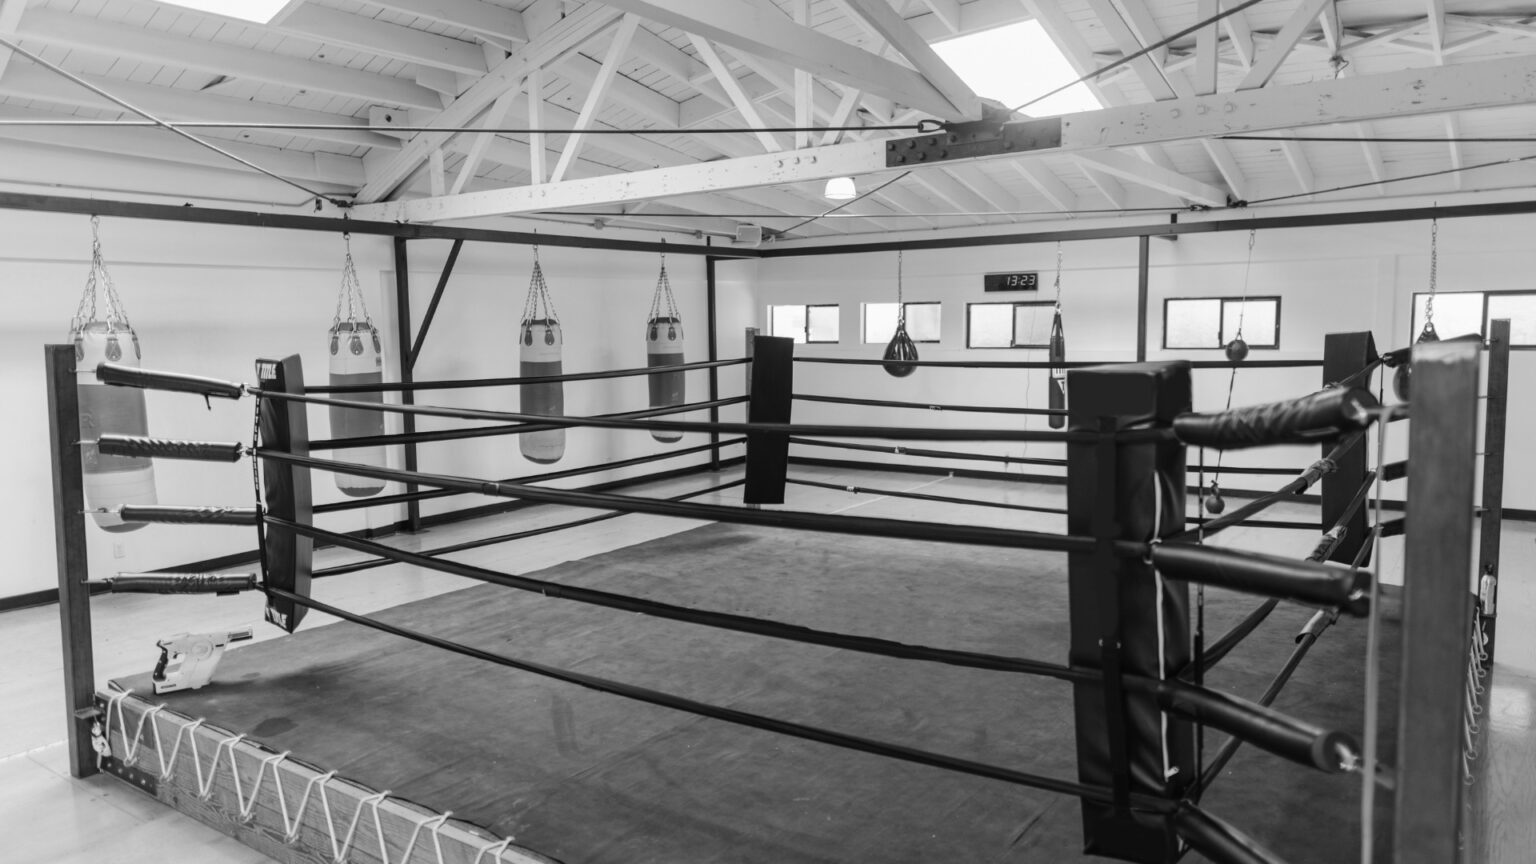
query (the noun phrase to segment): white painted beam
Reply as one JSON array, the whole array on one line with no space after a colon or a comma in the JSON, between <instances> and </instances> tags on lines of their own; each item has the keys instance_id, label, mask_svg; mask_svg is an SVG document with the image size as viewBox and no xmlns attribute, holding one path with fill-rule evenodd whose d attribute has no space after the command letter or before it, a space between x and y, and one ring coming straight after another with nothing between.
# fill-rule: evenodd
<instances>
[{"instance_id":1,"label":"white painted beam","mask_svg":"<svg viewBox=\"0 0 1536 864\"><path fill-rule=\"evenodd\" d=\"M1245 16L1245 12L1240 11L1227 16L1221 22L1236 55L1242 66L1246 69L1252 68L1255 58L1255 46L1252 32ZM1240 0L1222 0L1223 5L1229 7L1236 4Z\"/></svg>"},{"instance_id":2,"label":"white painted beam","mask_svg":"<svg viewBox=\"0 0 1536 864\"><path fill-rule=\"evenodd\" d=\"M917 71L943 95L960 115L979 119L981 112L979 99L973 90L938 55L885 0L839 0L840 4L852 10L892 47L909 61Z\"/></svg>"},{"instance_id":3,"label":"white painted beam","mask_svg":"<svg viewBox=\"0 0 1536 864\"><path fill-rule=\"evenodd\" d=\"M1223 206L1227 203L1225 191L1182 174L1168 170L1124 152L1114 151L1082 154L1078 157L1083 163L1124 180L1174 195L1189 202L1211 206Z\"/></svg>"},{"instance_id":4,"label":"white painted beam","mask_svg":"<svg viewBox=\"0 0 1536 864\"><path fill-rule=\"evenodd\" d=\"M956 163L945 170L958 181L984 199L990 210L1001 213L1021 210L1021 205L1017 197L998 182L983 172L977 162Z\"/></svg>"},{"instance_id":5,"label":"white painted beam","mask_svg":"<svg viewBox=\"0 0 1536 864\"><path fill-rule=\"evenodd\" d=\"M266 26L272 29L338 47L346 47L376 55L469 75L481 75L487 70L485 59L478 45L330 8L306 3L290 7Z\"/></svg>"},{"instance_id":6,"label":"white painted beam","mask_svg":"<svg viewBox=\"0 0 1536 864\"><path fill-rule=\"evenodd\" d=\"M630 43L640 21L633 14L624 16L609 46L603 62L585 100L572 135L568 137L565 147L550 176L550 183L558 183L565 175L571 163L579 153L585 137L582 133L592 122L607 97L610 86L618 72L619 65L627 58Z\"/></svg>"},{"instance_id":7,"label":"white painted beam","mask_svg":"<svg viewBox=\"0 0 1536 864\"><path fill-rule=\"evenodd\" d=\"M27 4L27 0L0 0L0 34L7 35L15 35L23 12ZM0 46L0 76L4 75L13 53L10 49Z\"/></svg>"},{"instance_id":8,"label":"white painted beam","mask_svg":"<svg viewBox=\"0 0 1536 864\"><path fill-rule=\"evenodd\" d=\"M1447 25L1444 0L1426 0L1427 14L1427 19L1429 26L1430 44L1437 62L1443 62L1446 43L1446 29Z\"/></svg>"},{"instance_id":9,"label":"white painted beam","mask_svg":"<svg viewBox=\"0 0 1536 864\"><path fill-rule=\"evenodd\" d=\"M1078 199L1075 193L1053 172L1048 169L1039 159L1019 158L1010 162L1017 172L1054 206L1059 211L1072 211L1078 207Z\"/></svg>"},{"instance_id":10,"label":"white painted beam","mask_svg":"<svg viewBox=\"0 0 1536 864\"><path fill-rule=\"evenodd\" d=\"M924 0L925 4L940 21L948 31L950 35L959 35L962 30L962 9L959 0Z\"/></svg>"},{"instance_id":11,"label":"white painted beam","mask_svg":"<svg viewBox=\"0 0 1536 864\"><path fill-rule=\"evenodd\" d=\"M1256 59L1254 64L1237 88L1243 90L1259 88L1266 85L1306 32L1316 21L1331 0L1302 0L1301 5L1295 10L1277 35L1275 40Z\"/></svg>"},{"instance_id":12,"label":"white painted beam","mask_svg":"<svg viewBox=\"0 0 1536 864\"><path fill-rule=\"evenodd\" d=\"M1536 55L1428 68L1112 108L1061 117L1062 143L1059 148L1035 151L1035 156L1056 153L1090 154L1112 148L1133 147L1219 136L1536 103ZM887 171L884 140L872 140L797 151L636 172L589 183L571 182L527 189L507 189L358 210L372 218L430 221L521 212L587 203L612 203L737 188L823 180L829 177ZM1127 178L1109 168L1120 167L1148 186L1154 181L1184 197L1217 206L1226 203L1223 190L1177 175L1160 177L1156 166L1127 154L1101 154L1094 167ZM1029 154L1011 153L986 158L1028 158ZM918 174L929 167L913 166Z\"/></svg>"},{"instance_id":13,"label":"white painted beam","mask_svg":"<svg viewBox=\"0 0 1536 864\"><path fill-rule=\"evenodd\" d=\"M706 4L690 0L605 0L607 5L686 32L698 34L712 42L730 46L811 72L818 76L881 95L947 120L975 119L979 114L979 102L974 115L958 109L932 84L915 71L818 32L795 24L776 9L762 9L742 0L712 0Z\"/></svg>"},{"instance_id":14,"label":"white painted beam","mask_svg":"<svg viewBox=\"0 0 1536 864\"><path fill-rule=\"evenodd\" d=\"M1216 92L1219 68L1220 21L1198 31L1196 35L1196 58L1193 84L1196 95L1208 95ZM1197 19L1204 21L1217 15L1220 0L1198 0L1196 7Z\"/></svg>"},{"instance_id":15,"label":"white painted beam","mask_svg":"<svg viewBox=\"0 0 1536 864\"><path fill-rule=\"evenodd\" d=\"M859 103L861 93L857 89L849 88L844 94L832 116L828 120L829 131L825 132L822 139L819 143L824 146L836 143L842 139L845 133L838 131L837 127L848 126Z\"/></svg>"},{"instance_id":16,"label":"white painted beam","mask_svg":"<svg viewBox=\"0 0 1536 864\"><path fill-rule=\"evenodd\" d=\"M1127 200L1123 186L1111 176L1099 170L1091 163L1078 159L1074 159L1080 171L1108 202L1112 208L1125 208Z\"/></svg>"},{"instance_id":17,"label":"white painted beam","mask_svg":"<svg viewBox=\"0 0 1536 864\"><path fill-rule=\"evenodd\" d=\"M487 132L471 136L470 148L454 182L450 194L458 194L464 191L470 181L476 174L489 146L496 136ZM482 124L483 129L492 129L500 127L506 119L519 91L515 89L510 89L500 96L487 111Z\"/></svg>"},{"instance_id":18,"label":"white painted beam","mask_svg":"<svg viewBox=\"0 0 1536 864\"><path fill-rule=\"evenodd\" d=\"M607 83L614 101L666 128L680 128L680 105L667 96L623 75L613 75ZM591 90L599 80L603 67L601 63L578 52L573 52L555 63L553 68L574 82Z\"/></svg>"},{"instance_id":19,"label":"white painted beam","mask_svg":"<svg viewBox=\"0 0 1536 864\"><path fill-rule=\"evenodd\" d=\"M1456 139L1460 137L1460 129L1457 116L1453 114L1446 114L1443 119L1444 127L1448 142L1450 162L1452 168L1459 169L1463 167L1464 163L1461 145ZM1464 174L1459 171L1451 175L1457 190L1464 189Z\"/></svg>"},{"instance_id":20,"label":"white painted beam","mask_svg":"<svg viewBox=\"0 0 1536 864\"><path fill-rule=\"evenodd\" d=\"M603 5L589 4L556 21L534 39L484 76L432 119L431 125L439 127L455 127L467 125L507 89L514 86L532 70L543 66L578 46L614 22L622 13ZM358 200L364 203L378 201L390 193L426 159L431 150L441 145L453 133L433 131L418 134L399 153L370 172L369 181L358 194Z\"/></svg>"},{"instance_id":21,"label":"white painted beam","mask_svg":"<svg viewBox=\"0 0 1536 864\"><path fill-rule=\"evenodd\" d=\"M527 94L527 118L530 129L537 130L545 128L544 99L543 85L545 73L542 69L536 68L531 70L526 80ZM542 132L536 131L530 134L528 145L530 155L528 167L531 175L531 184L536 185L546 182L547 175L546 164L546 135Z\"/></svg>"},{"instance_id":22,"label":"white painted beam","mask_svg":"<svg viewBox=\"0 0 1536 864\"><path fill-rule=\"evenodd\" d=\"M521 13L480 0L363 0L367 5L412 15L439 23L462 28L501 42L523 43L528 41L528 32Z\"/></svg>"},{"instance_id":23,"label":"white painted beam","mask_svg":"<svg viewBox=\"0 0 1536 864\"><path fill-rule=\"evenodd\" d=\"M794 112L794 125L801 131L794 132L794 147L799 150L811 145L811 134L808 130L814 121L813 81L811 73L797 68L794 72L793 100ZM795 24L805 27L810 27L810 0L794 0L793 8Z\"/></svg>"},{"instance_id":24,"label":"white painted beam","mask_svg":"<svg viewBox=\"0 0 1536 864\"><path fill-rule=\"evenodd\" d=\"M775 152L784 149L776 137L771 133L764 131L765 124L754 103L748 96L712 45L705 39L695 34L688 35L699 57L704 60L745 122L756 131L756 136L767 152Z\"/></svg>"},{"instance_id":25,"label":"white painted beam","mask_svg":"<svg viewBox=\"0 0 1536 864\"><path fill-rule=\"evenodd\" d=\"M60 48L75 48L113 60L129 59L147 63L254 80L295 89L331 93L387 105L436 109L442 106L437 94L408 80L369 73L330 64L160 32L42 8L32 8L19 24L17 34Z\"/></svg>"},{"instance_id":26,"label":"white painted beam","mask_svg":"<svg viewBox=\"0 0 1536 864\"><path fill-rule=\"evenodd\" d=\"M352 117L234 98L187 89L174 88L81 74L81 78L112 93L165 120L228 122L313 124L352 126L359 128L334 130L279 130L275 134L358 147L398 149L400 145L395 138L364 129L368 121ZM0 78L0 94L62 106L126 113L120 106L46 69L28 63L17 65ZM77 134L92 134L83 130Z\"/></svg>"}]
</instances>

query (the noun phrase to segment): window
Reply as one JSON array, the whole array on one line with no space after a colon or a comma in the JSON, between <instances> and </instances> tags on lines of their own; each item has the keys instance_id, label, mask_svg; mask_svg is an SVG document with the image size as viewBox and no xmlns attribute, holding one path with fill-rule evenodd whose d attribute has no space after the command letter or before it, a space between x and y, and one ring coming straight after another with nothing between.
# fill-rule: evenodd
<instances>
[{"instance_id":1,"label":"window","mask_svg":"<svg viewBox=\"0 0 1536 864\"><path fill-rule=\"evenodd\" d=\"M936 302L905 303L907 333L914 343L936 343L940 341L940 303ZM863 307L864 316L862 341L867 344L876 343L884 345L889 342L894 334L897 322L897 303L865 303Z\"/></svg>"},{"instance_id":2,"label":"window","mask_svg":"<svg viewBox=\"0 0 1536 864\"><path fill-rule=\"evenodd\" d=\"M1487 336L1487 322L1507 317L1511 322L1511 348L1536 348L1536 292L1439 292L1435 297L1433 318L1437 334L1443 339L1474 333ZM1414 294L1414 312L1409 341L1416 340L1422 330L1429 294L1425 292Z\"/></svg>"},{"instance_id":3,"label":"window","mask_svg":"<svg viewBox=\"0 0 1536 864\"><path fill-rule=\"evenodd\" d=\"M1048 348L1054 316L1054 302L1035 301L1010 303L967 303L967 348Z\"/></svg>"},{"instance_id":4,"label":"window","mask_svg":"<svg viewBox=\"0 0 1536 864\"><path fill-rule=\"evenodd\" d=\"M1163 349L1220 349L1242 332L1244 341L1252 348L1278 349L1280 342L1280 297L1168 298L1164 306Z\"/></svg>"},{"instance_id":5,"label":"window","mask_svg":"<svg viewBox=\"0 0 1536 864\"><path fill-rule=\"evenodd\" d=\"M812 343L835 343L839 341L840 307L836 304L819 304L815 305L775 305L769 307L769 335L792 337L797 344Z\"/></svg>"}]
</instances>

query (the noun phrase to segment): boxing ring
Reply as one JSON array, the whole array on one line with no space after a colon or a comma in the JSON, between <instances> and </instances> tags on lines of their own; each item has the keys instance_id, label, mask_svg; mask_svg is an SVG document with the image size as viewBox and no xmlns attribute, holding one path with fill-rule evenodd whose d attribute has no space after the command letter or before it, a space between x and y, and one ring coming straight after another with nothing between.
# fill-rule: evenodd
<instances>
[{"instance_id":1,"label":"boxing ring","mask_svg":"<svg viewBox=\"0 0 1536 864\"><path fill-rule=\"evenodd\" d=\"M1366 338L1340 341L1325 389L1296 400L1213 414L1190 413L1187 362L1072 368L1065 431L870 428L789 422L794 359L787 339L757 341L747 423L707 423L629 416L566 418L394 404L379 410L495 423L522 430L554 426L743 435L743 476L671 500L532 485L567 471L507 482L405 471L311 456L303 408L338 400L305 392L297 360L259 361L256 385L103 367L102 381L257 402L261 434L249 446L102 436L101 452L260 463L257 508L121 508L124 520L254 524L263 540L262 578L198 575L89 580L83 568L83 500L72 438L73 350L50 347L72 767L78 777L103 769L284 862L1062 860L1081 851L1131 861L1173 861L1192 850L1218 862L1275 862L1351 854L1357 839L1404 863L1454 848L1478 677L1482 608L1469 590L1481 342L1451 340L1376 357ZM791 443L829 439L1054 441L1066 445L1066 533L784 509L788 454ZM506 573L328 531L316 525L307 487L311 469L414 483L433 490L710 521L705 527L534 573ZM265 594L268 619L293 635L228 652L208 688L152 696L147 674L96 691L90 665L89 594L106 590L253 591ZM1278 491L1215 518L1185 517L1185 448L1231 449L1279 443L1320 443L1324 455ZM487 583L364 617L312 595L310 549L318 541L370 556L336 573L397 561ZM1201 541L1321 482L1325 485L1316 546L1292 558L1218 548ZM1407 538L1402 598L1364 569L1377 538L1397 530ZM1413 363L1413 406L1382 406L1362 385L1379 369ZM1411 414L1407 462L1366 469L1366 442ZM1405 476L1413 489L1402 524L1383 520L1379 483ZM741 484L745 508L685 500ZM309 608L343 622L293 632Z\"/></svg>"}]
</instances>

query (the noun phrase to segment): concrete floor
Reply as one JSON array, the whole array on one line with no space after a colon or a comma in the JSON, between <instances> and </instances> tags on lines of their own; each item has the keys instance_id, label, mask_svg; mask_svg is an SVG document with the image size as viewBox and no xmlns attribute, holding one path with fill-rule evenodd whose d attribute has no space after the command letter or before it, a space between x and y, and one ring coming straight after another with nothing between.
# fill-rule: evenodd
<instances>
[{"instance_id":1,"label":"concrete floor","mask_svg":"<svg viewBox=\"0 0 1536 864\"><path fill-rule=\"evenodd\" d=\"M0 829L6 838L0 858L9 864L84 862L233 864L270 860L106 776L70 779L65 751L60 649L56 606L0 614L0 678L14 702L0 723ZM1505 526L1498 660L1491 682L1486 741L1473 794L1483 815L1467 840L1477 862L1528 862L1536 839L1536 788L1528 767L1536 764L1536 590L1536 576L1522 566L1536 539L1536 526L1520 523ZM174 633L238 627L261 620L261 598L150 597L128 595L100 597L93 604L97 675L100 681L147 670L157 657L154 640ZM525 573L688 529L692 522L631 514L614 520L459 555L463 561ZM795 509L997 525L1063 532L1064 517L902 500L791 486L789 506ZM316 585L315 596L356 611L373 611L466 586L464 579L397 565L324 580ZM793 474L830 482L987 500L1060 506L1062 487L804 467ZM405 548L427 547L569 519L574 510L540 507L389 540ZM1314 534L1291 531L1235 529L1222 535L1223 543L1299 556L1310 550ZM639 491L659 497L709 485L714 479L686 478ZM1269 512L1276 518L1315 518L1315 507L1284 505ZM354 559L356 554L331 550L316 554L317 568ZM1397 547L1387 547L1382 560L1387 573L1401 565ZM281 631L257 623L257 639L278 638ZM696 500L722 502L738 493L731 490ZM322 626L329 619L313 612L304 627Z\"/></svg>"}]
</instances>

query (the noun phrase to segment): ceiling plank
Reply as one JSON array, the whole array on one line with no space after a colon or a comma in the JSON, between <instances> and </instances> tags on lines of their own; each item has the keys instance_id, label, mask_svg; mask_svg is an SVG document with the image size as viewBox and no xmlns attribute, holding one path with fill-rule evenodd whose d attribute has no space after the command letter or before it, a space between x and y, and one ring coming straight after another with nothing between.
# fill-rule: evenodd
<instances>
[{"instance_id":1,"label":"ceiling plank","mask_svg":"<svg viewBox=\"0 0 1536 864\"><path fill-rule=\"evenodd\" d=\"M363 0L367 5L412 15L442 24L463 28L501 42L524 43L528 41L528 31L521 13L480 0Z\"/></svg>"},{"instance_id":2,"label":"ceiling plank","mask_svg":"<svg viewBox=\"0 0 1536 864\"><path fill-rule=\"evenodd\" d=\"M753 102L710 43L705 39L695 34L688 35L696 51L710 69L745 122L756 131L754 133L767 152L776 152L784 149L776 136L764 130L766 125Z\"/></svg>"},{"instance_id":3,"label":"ceiling plank","mask_svg":"<svg viewBox=\"0 0 1536 864\"><path fill-rule=\"evenodd\" d=\"M794 124L797 130L794 134L794 148L802 149L811 145L811 134L809 130L814 121L814 107L813 82L811 73L797 68L794 72L793 102L794 112ZM794 22L805 27L810 27L810 0L793 0Z\"/></svg>"},{"instance_id":4,"label":"ceiling plank","mask_svg":"<svg viewBox=\"0 0 1536 864\"><path fill-rule=\"evenodd\" d=\"M603 5L589 3L556 22L480 79L429 122L434 127L457 127L469 124L498 97L536 68L540 68L578 46L614 22L623 13ZM358 193L358 201L365 203L381 200L407 178L428 156L429 152L454 134L435 130L417 134L400 152L372 172L368 182Z\"/></svg>"},{"instance_id":5,"label":"ceiling plank","mask_svg":"<svg viewBox=\"0 0 1536 864\"><path fill-rule=\"evenodd\" d=\"M1536 103L1536 91L1527 83L1536 78L1536 56L1527 56L1318 81L1303 84L1179 99L1161 103L1119 106L1032 122L1060 124L1061 146L1031 151L1035 155L1083 153L1243 133L1259 132ZM886 171L886 139L877 139L809 149L791 154L769 154L636 172L589 182L569 182L531 190L514 188L358 208L358 217L411 221L433 221L520 212L589 203L615 203L680 194L800 182ZM1163 184L1214 205L1224 205L1224 192L1195 180L1164 178ZM1107 171L1106 162L1135 161L1137 178L1146 180L1156 173L1141 166L1151 164L1122 153L1123 159L1100 160L1095 166ZM1024 158L1029 155L1015 151L982 158ZM915 177L936 163L915 169Z\"/></svg>"},{"instance_id":6,"label":"ceiling plank","mask_svg":"<svg viewBox=\"0 0 1536 864\"><path fill-rule=\"evenodd\" d=\"M1039 159L1016 159L1009 162L1015 170L1059 211L1072 211L1078 207L1078 199L1075 193L1053 172L1047 169Z\"/></svg>"},{"instance_id":7,"label":"ceiling plank","mask_svg":"<svg viewBox=\"0 0 1536 864\"><path fill-rule=\"evenodd\" d=\"M1302 0L1301 5L1296 9L1270 45L1255 60L1253 66L1238 85L1237 90L1257 89L1266 85L1306 32L1316 21L1330 0Z\"/></svg>"},{"instance_id":8,"label":"ceiling plank","mask_svg":"<svg viewBox=\"0 0 1536 864\"><path fill-rule=\"evenodd\" d=\"M667 128L680 128L680 105L669 97L621 74L613 75L608 85L615 101ZM602 63L579 52L572 52L555 64L554 68L575 83L585 86L590 90L599 80L603 67Z\"/></svg>"},{"instance_id":9,"label":"ceiling plank","mask_svg":"<svg viewBox=\"0 0 1536 864\"><path fill-rule=\"evenodd\" d=\"M15 35L23 12L27 4L27 0L0 0L0 34L9 35ZM0 46L0 76L4 75L13 53L10 49Z\"/></svg>"},{"instance_id":10,"label":"ceiling plank","mask_svg":"<svg viewBox=\"0 0 1536 864\"><path fill-rule=\"evenodd\" d=\"M1316 191L1315 175L1306 156L1303 151L1299 142L1291 141L1279 141L1281 151L1301 192L1311 193Z\"/></svg>"},{"instance_id":11,"label":"ceiling plank","mask_svg":"<svg viewBox=\"0 0 1536 864\"><path fill-rule=\"evenodd\" d=\"M1226 202L1226 191L1181 174L1168 170L1128 153L1117 151L1101 152L1082 154L1077 157L1082 162L1121 179L1174 195L1188 201L1209 206L1224 206Z\"/></svg>"},{"instance_id":12,"label":"ceiling plank","mask_svg":"<svg viewBox=\"0 0 1536 864\"><path fill-rule=\"evenodd\" d=\"M133 27L44 8L33 8L18 24L17 35L56 46L74 48L111 59L125 59L265 82L298 90L320 91L398 107L439 108L442 103L435 92L404 79L374 74L325 63Z\"/></svg>"},{"instance_id":13,"label":"ceiling plank","mask_svg":"<svg viewBox=\"0 0 1536 864\"><path fill-rule=\"evenodd\" d=\"M298 5L290 5L266 26L273 30L319 41L328 45L346 47L376 55L468 75L483 75L487 68L484 55L478 45L326 7L305 3Z\"/></svg>"},{"instance_id":14,"label":"ceiling plank","mask_svg":"<svg viewBox=\"0 0 1536 864\"><path fill-rule=\"evenodd\" d=\"M960 115L970 118L981 117L980 101L977 95L963 79L941 59L925 39L917 34L886 0L838 0L839 5L851 10L890 45L910 62L920 74L942 94Z\"/></svg>"},{"instance_id":15,"label":"ceiling plank","mask_svg":"<svg viewBox=\"0 0 1536 864\"><path fill-rule=\"evenodd\" d=\"M352 126L357 129L321 130L281 130L277 133L317 141L326 141L351 147L364 147L394 150L401 146L395 138L365 129L369 121L353 117L300 109L186 89L173 88L80 74L85 80L165 120L229 122L314 124ZM10 69L0 80L0 94L64 106L124 112L121 106L47 70L30 63ZM80 130L76 134L89 135L90 131Z\"/></svg>"},{"instance_id":16,"label":"ceiling plank","mask_svg":"<svg viewBox=\"0 0 1536 864\"><path fill-rule=\"evenodd\" d=\"M470 148L453 184L450 194L460 194L476 173L489 145L496 136L487 132L472 136ZM484 129L493 129L502 125L519 92L517 89L510 89L500 96L485 113L482 125Z\"/></svg>"},{"instance_id":17,"label":"ceiling plank","mask_svg":"<svg viewBox=\"0 0 1536 864\"><path fill-rule=\"evenodd\" d=\"M617 75L619 65L627 58L630 43L640 21L635 15L625 15L609 45L604 61L588 93L576 123L575 131L568 137L565 147L550 176L550 183L558 183L565 175L572 161L579 153L585 138L584 132L592 122L597 111L606 99L611 85Z\"/></svg>"},{"instance_id":18,"label":"ceiling plank","mask_svg":"<svg viewBox=\"0 0 1536 864\"><path fill-rule=\"evenodd\" d=\"M1244 69L1251 69L1255 59L1255 46L1253 36L1244 12L1240 11L1226 17L1221 22L1236 55ZM1225 6L1235 5L1240 0L1222 0Z\"/></svg>"},{"instance_id":19,"label":"ceiling plank","mask_svg":"<svg viewBox=\"0 0 1536 864\"><path fill-rule=\"evenodd\" d=\"M742 0L712 0L707 4L688 0L605 0L607 6L635 14L655 22L699 35L715 43L726 45L876 94L885 96L943 119L958 120L975 119L979 114L979 102L974 116L958 109L931 83L915 71L841 41L795 23L776 9L762 9Z\"/></svg>"},{"instance_id":20,"label":"ceiling plank","mask_svg":"<svg viewBox=\"0 0 1536 864\"><path fill-rule=\"evenodd\" d=\"M1123 186L1110 175L1098 169L1091 163L1075 159L1076 163L1083 174L1089 181L1107 200L1112 208L1123 209L1126 205L1127 200Z\"/></svg>"},{"instance_id":21,"label":"ceiling plank","mask_svg":"<svg viewBox=\"0 0 1536 864\"><path fill-rule=\"evenodd\" d=\"M824 146L836 143L842 139L845 133L836 128L849 125L854 112L860 101L861 91L849 87L844 94L833 114L828 121L828 129L819 143Z\"/></svg>"}]
</instances>

